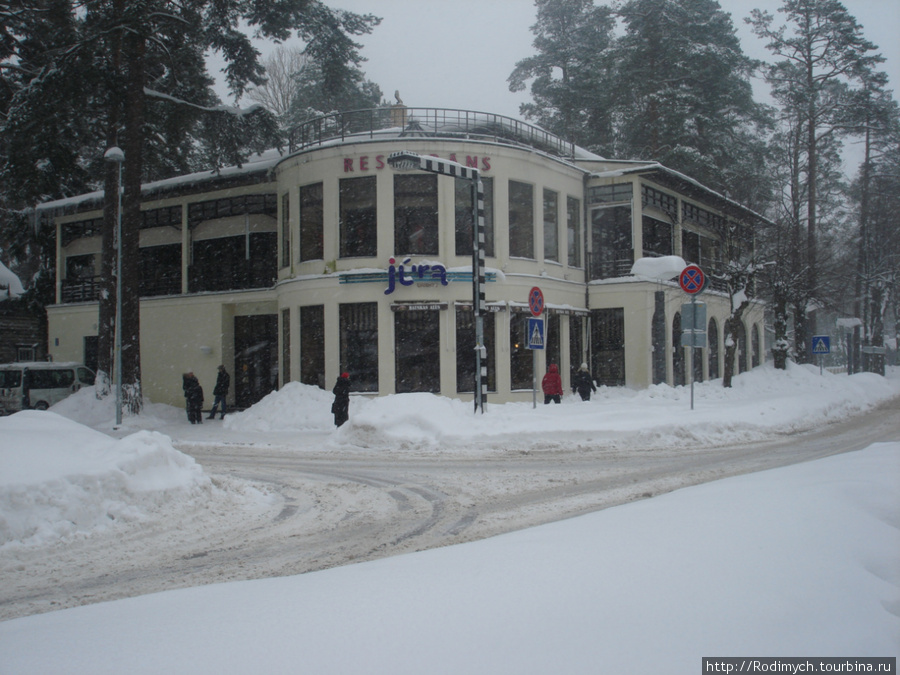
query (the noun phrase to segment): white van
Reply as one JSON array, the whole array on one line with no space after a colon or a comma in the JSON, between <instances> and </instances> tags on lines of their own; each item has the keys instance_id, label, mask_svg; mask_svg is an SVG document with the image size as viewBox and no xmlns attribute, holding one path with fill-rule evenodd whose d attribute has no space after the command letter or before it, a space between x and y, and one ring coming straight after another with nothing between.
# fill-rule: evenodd
<instances>
[{"instance_id":1,"label":"white van","mask_svg":"<svg viewBox=\"0 0 900 675\"><path fill-rule=\"evenodd\" d=\"M30 362L0 364L0 416L28 409L45 410L85 386L93 386L95 376L93 371L78 363Z\"/></svg>"}]
</instances>

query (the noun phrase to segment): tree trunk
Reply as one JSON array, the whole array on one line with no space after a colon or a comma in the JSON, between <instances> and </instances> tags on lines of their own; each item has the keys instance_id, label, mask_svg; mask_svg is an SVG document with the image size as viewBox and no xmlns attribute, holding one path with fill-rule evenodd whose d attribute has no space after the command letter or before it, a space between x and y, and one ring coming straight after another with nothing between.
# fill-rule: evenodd
<instances>
[{"instance_id":1,"label":"tree trunk","mask_svg":"<svg viewBox=\"0 0 900 675\"><path fill-rule=\"evenodd\" d=\"M141 215L142 141L144 117L144 59L145 43L143 37L133 32L125 38L125 58L128 78L125 95L124 182L123 228L122 237L122 339L123 343L122 358L123 403L128 412L135 415L141 413L142 401L140 355L140 295L139 234Z\"/></svg>"}]
</instances>

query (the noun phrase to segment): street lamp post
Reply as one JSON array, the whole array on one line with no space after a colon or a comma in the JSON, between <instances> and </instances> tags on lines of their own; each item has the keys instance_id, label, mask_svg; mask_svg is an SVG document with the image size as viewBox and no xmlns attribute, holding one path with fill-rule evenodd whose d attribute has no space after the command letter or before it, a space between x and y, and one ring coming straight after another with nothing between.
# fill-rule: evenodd
<instances>
[{"instance_id":1,"label":"street lamp post","mask_svg":"<svg viewBox=\"0 0 900 675\"><path fill-rule=\"evenodd\" d=\"M474 403L475 412L483 412L486 396L486 349L484 345L483 317L485 309L484 283L485 279L484 240L484 198L483 187L478 169L464 166L456 162L429 156L423 156L410 152L394 152L388 158L388 164L398 170L418 170L461 178L470 181L473 207L473 237L472 272L473 306L475 329L475 380Z\"/></svg>"},{"instance_id":2,"label":"street lamp post","mask_svg":"<svg viewBox=\"0 0 900 675\"><path fill-rule=\"evenodd\" d=\"M118 164L117 195L116 252L116 302L114 363L116 390L116 427L121 426L122 422L122 295L122 169L125 157L124 153L118 146L111 146L104 155L104 160Z\"/></svg>"}]
</instances>

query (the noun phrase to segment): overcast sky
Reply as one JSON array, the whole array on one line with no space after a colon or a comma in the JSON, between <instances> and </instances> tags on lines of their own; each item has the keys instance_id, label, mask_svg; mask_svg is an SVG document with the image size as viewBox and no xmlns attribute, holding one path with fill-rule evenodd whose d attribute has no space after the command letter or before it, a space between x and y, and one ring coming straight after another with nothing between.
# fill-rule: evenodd
<instances>
[{"instance_id":1,"label":"overcast sky","mask_svg":"<svg viewBox=\"0 0 900 675\"><path fill-rule=\"evenodd\" d=\"M403 102L408 106L454 108L482 111L519 117L519 105L529 99L527 91L514 94L509 91L507 80L517 61L531 54L533 37L530 28L535 23L535 8L532 0L325 0L333 7L380 16L383 20L371 35L362 37L363 54L369 61L362 66L368 78L380 86L386 98L392 101L395 90L399 90ZM900 0L844 0L845 6L863 27L866 37L876 44L887 59L883 67L890 75L892 89L900 93ZM719 0L721 7L731 13L746 55L766 59L769 55L763 44L743 21L753 8L765 9L776 15L782 0Z\"/></svg>"}]
</instances>

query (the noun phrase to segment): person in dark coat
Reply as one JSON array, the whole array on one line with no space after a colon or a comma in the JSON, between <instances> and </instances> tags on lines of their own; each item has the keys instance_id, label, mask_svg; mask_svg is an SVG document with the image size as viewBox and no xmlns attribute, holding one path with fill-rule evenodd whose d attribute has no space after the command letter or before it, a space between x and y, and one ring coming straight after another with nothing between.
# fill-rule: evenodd
<instances>
[{"instance_id":1,"label":"person in dark coat","mask_svg":"<svg viewBox=\"0 0 900 675\"><path fill-rule=\"evenodd\" d=\"M580 368L573 377L572 384L572 389L573 393L577 392L581 397L583 401L589 401L591 396L591 391L596 392L596 388L590 374L586 363L582 363Z\"/></svg>"},{"instance_id":2,"label":"person in dark coat","mask_svg":"<svg viewBox=\"0 0 900 675\"><path fill-rule=\"evenodd\" d=\"M223 365L219 365L216 383L213 391L214 397L214 403L209 414L208 419L214 419L215 415L220 403L221 403L221 415L220 419L224 419L226 412L226 400L230 385L230 376Z\"/></svg>"},{"instance_id":3,"label":"person in dark coat","mask_svg":"<svg viewBox=\"0 0 900 675\"><path fill-rule=\"evenodd\" d=\"M335 425L339 427L349 419L349 396L350 386L349 373L343 372L337 380L333 390L335 397L332 407Z\"/></svg>"},{"instance_id":4,"label":"person in dark coat","mask_svg":"<svg viewBox=\"0 0 900 675\"><path fill-rule=\"evenodd\" d=\"M558 371L558 366L555 364L551 364L547 372L542 379L542 390L544 394L544 404L549 404L551 400L558 404L561 402L561 397L563 393L562 381Z\"/></svg>"},{"instance_id":5,"label":"person in dark coat","mask_svg":"<svg viewBox=\"0 0 900 675\"><path fill-rule=\"evenodd\" d=\"M202 424L202 406L204 398L203 391L198 379L191 371L183 375L183 388L186 401L186 407L188 420L192 424Z\"/></svg>"}]
</instances>

